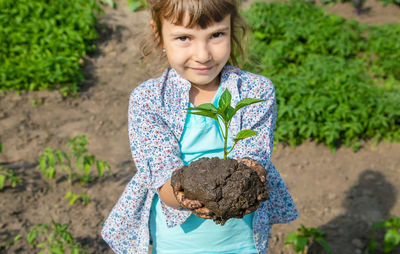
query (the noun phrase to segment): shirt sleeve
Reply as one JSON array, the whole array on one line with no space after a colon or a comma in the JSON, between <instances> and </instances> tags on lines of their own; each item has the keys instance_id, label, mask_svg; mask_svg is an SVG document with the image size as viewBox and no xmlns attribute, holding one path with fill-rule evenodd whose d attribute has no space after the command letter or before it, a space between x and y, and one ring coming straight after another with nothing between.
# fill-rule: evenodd
<instances>
[{"instance_id":1,"label":"shirt sleeve","mask_svg":"<svg viewBox=\"0 0 400 254\"><path fill-rule=\"evenodd\" d=\"M150 186L156 193L160 187L171 177L173 171L185 165L180 157L180 153L179 144L177 139L172 131L163 120L158 113L157 106L157 100L152 100L153 93L149 92L150 88L145 89L135 89L132 93L130 99L128 118L128 125L130 145L132 156L138 172L142 171L147 172L150 178ZM161 206L167 220L166 222L169 227L178 225L184 222L191 213L186 209L176 209L168 207L165 203L161 201Z\"/></svg>"},{"instance_id":2,"label":"shirt sleeve","mask_svg":"<svg viewBox=\"0 0 400 254\"><path fill-rule=\"evenodd\" d=\"M267 183L270 193L269 198L266 202L266 206L269 214L269 219L272 224L288 222L297 218L298 214L296 207L288 190L283 180L271 161L271 154L273 147L273 134L276 123L276 105L275 90L271 81L264 77L256 75L256 77L247 81L247 85L241 89L246 93L245 98L255 98L264 99L265 101L242 108L241 116L241 130L250 129L258 132L258 135L239 141L232 152L232 158L238 159L239 158L249 157L260 162L267 171ZM249 87L248 91L245 90Z\"/></svg>"}]
</instances>

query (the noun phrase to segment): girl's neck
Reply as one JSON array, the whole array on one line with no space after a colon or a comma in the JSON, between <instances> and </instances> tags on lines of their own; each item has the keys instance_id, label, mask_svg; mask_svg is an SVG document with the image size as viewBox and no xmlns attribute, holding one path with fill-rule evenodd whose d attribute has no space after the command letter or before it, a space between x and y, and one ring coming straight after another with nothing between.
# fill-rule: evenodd
<instances>
[{"instance_id":1,"label":"girl's neck","mask_svg":"<svg viewBox=\"0 0 400 254\"><path fill-rule=\"evenodd\" d=\"M218 89L220 81L219 77L216 81L211 84L204 86L192 85L192 86L189 93L189 101L195 106L206 103L212 103L212 101Z\"/></svg>"}]
</instances>

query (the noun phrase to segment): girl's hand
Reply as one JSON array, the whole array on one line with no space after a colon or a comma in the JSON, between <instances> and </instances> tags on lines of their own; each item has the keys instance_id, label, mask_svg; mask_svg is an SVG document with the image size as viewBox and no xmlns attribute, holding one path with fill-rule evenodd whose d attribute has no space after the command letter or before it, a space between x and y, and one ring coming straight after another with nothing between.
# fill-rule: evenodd
<instances>
[{"instance_id":1,"label":"girl's hand","mask_svg":"<svg viewBox=\"0 0 400 254\"><path fill-rule=\"evenodd\" d=\"M261 163L257 161L247 157L245 158L241 158L237 161L240 163L242 163L244 164L256 172L259 177L261 182L265 184L266 182L266 177L267 173L265 169L261 164ZM259 206L260 205L256 205L256 206L251 207L246 210L245 214L248 214L257 210ZM260 194L257 198L259 201L263 199L262 198Z\"/></svg>"},{"instance_id":2,"label":"girl's hand","mask_svg":"<svg viewBox=\"0 0 400 254\"><path fill-rule=\"evenodd\" d=\"M242 163L249 167L256 172L259 177L261 182L264 183L266 182L266 177L267 173L265 169L261 164L261 163L257 161L247 157L243 158L240 158L237 162Z\"/></svg>"},{"instance_id":3,"label":"girl's hand","mask_svg":"<svg viewBox=\"0 0 400 254\"><path fill-rule=\"evenodd\" d=\"M173 188L174 194L179 204L183 207L188 209L197 216L204 219L210 219L212 218L210 210L208 208L204 207L202 203L198 200L192 200L185 198L183 188L181 183L174 185Z\"/></svg>"}]
</instances>

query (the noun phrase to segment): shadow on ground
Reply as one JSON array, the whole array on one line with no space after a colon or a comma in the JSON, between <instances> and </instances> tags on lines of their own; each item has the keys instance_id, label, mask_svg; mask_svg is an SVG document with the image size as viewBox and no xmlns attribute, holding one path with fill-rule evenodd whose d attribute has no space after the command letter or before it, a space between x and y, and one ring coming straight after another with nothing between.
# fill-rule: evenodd
<instances>
[{"instance_id":1,"label":"shadow on ground","mask_svg":"<svg viewBox=\"0 0 400 254\"><path fill-rule=\"evenodd\" d=\"M371 170L365 170L360 175L357 184L347 191L348 192L342 206L346 209L345 213L335 218L319 228L326 233L326 238L333 254L361 254L366 253L370 239L372 226L377 222L387 219L390 215L391 210L395 204L397 195L395 187L387 181L382 173ZM314 243L309 249L307 253L310 254L325 253L320 245ZM378 240L383 241L383 231L378 233ZM382 248L377 248L375 254L383 253ZM396 248L392 253L400 253L400 248ZM345 243L342 239L346 239Z\"/></svg>"}]
</instances>

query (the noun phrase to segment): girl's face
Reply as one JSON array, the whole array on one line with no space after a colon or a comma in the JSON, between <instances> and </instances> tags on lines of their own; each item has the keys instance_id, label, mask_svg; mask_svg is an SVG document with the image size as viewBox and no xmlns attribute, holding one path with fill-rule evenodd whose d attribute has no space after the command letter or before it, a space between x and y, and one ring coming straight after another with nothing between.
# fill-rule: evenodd
<instances>
[{"instance_id":1,"label":"girl's face","mask_svg":"<svg viewBox=\"0 0 400 254\"><path fill-rule=\"evenodd\" d=\"M165 49L169 64L184 78L191 82L192 85L200 89L211 89L219 86L219 74L229 58L231 50L231 42L230 44L231 34L230 15L227 15L221 22L214 23L203 29L199 27L191 28L187 28L182 25L175 25L164 19L162 23L162 47ZM188 16L183 20L183 24L187 24Z\"/></svg>"}]
</instances>

